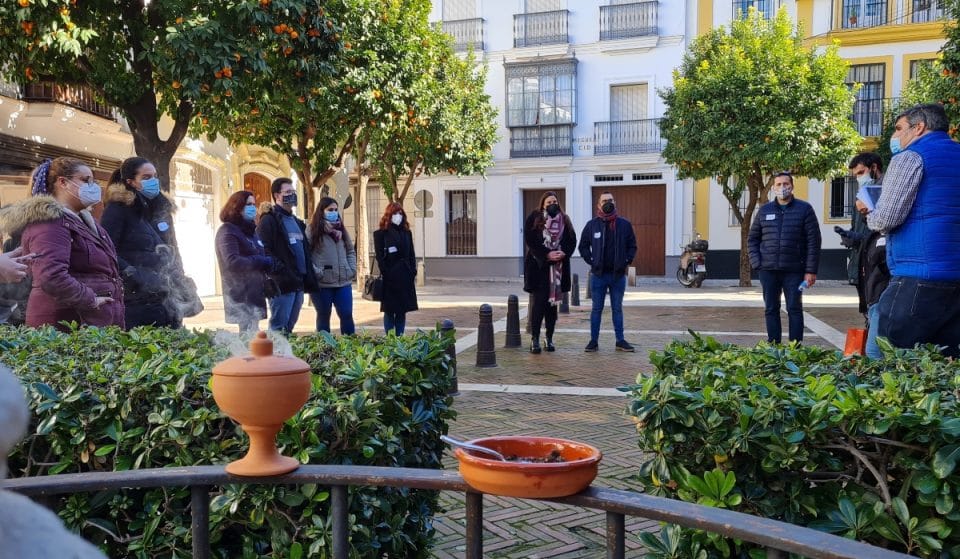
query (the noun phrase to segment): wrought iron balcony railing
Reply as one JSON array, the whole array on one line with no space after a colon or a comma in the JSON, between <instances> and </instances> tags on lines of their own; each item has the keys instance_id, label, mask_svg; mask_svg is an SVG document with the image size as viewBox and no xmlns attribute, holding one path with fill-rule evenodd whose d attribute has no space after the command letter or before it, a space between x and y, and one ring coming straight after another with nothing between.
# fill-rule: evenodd
<instances>
[{"instance_id":1,"label":"wrought iron balcony railing","mask_svg":"<svg viewBox=\"0 0 960 559\"><path fill-rule=\"evenodd\" d=\"M658 35L658 4L656 0L640 2L605 6L600 6L600 40L610 40L652 35Z\"/></svg>"},{"instance_id":2,"label":"wrought iron balcony railing","mask_svg":"<svg viewBox=\"0 0 960 559\"><path fill-rule=\"evenodd\" d=\"M594 155L610 155L661 152L663 147L659 124L661 119L645 119L639 120L596 122L594 126Z\"/></svg>"},{"instance_id":3,"label":"wrought iron balcony railing","mask_svg":"<svg viewBox=\"0 0 960 559\"><path fill-rule=\"evenodd\" d=\"M553 44L561 44L569 42L568 31L568 10L559 10L555 11L518 14L514 14L514 48Z\"/></svg>"},{"instance_id":4,"label":"wrought iron balcony railing","mask_svg":"<svg viewBox=\"0 0 960 559\"><path fill-rule=\"evenodd\" d=\"M831 26L835 29L857 29L870 28L890 24L913 23L925 23L945 19L943 0L906 0L890 4L891 0L833 0L835 15L840 19ZM839 9L835 8L839 2Z\"/></svg>"},{"instance_id":5,"label":"wrought iron balcony railing","mask_svg":"<svg viewBox=\"0 0 960 559\"><path fill-rule=\"evenodd\" d=\"M28 84L21 88L21 96L24 101L33 102L50 102L63 104L85 112L111 120L118 120L117 110L112 106L98 101L92 89L86 85L57 83L52 81L41 81Z\"/></svg>"},{"instance_id":6,"label":"wrought iron balcony railing","mask_svg":"<svg viewBox=\"0 0 960 559\"><path fill-rule=\"evenodd\" d=\"M882 135L885 127L893 113L900 98L884 98L877 99L858 100L854 102L852 119L858 132L862 137L876 137Z\"/></svg>"},{"instance_id":7,"label":"wrought iron balcony railing","mask_svg":"<svg viewBox=\"0 0 960 559\"><path fill-rule=\"evenodd\" d=\"M573 152L572 135L572 124L561 124L557 125L510 127L511 140L510 153L510 158L542 157L557 156L572 156Z\"/></svg>"},{"instance_id":8,"label":"wrought iron balcony railing","mask_svg":"<svg viewBox=\"0 0 960 559\"><path fill-rule=\"evenodd\" d=\"M441 25L443 32L453 37L454 41L454 49L459 52L467 51L472 47L474 51L484 51L483 32L483 24L484 20L481 18L474 18L472 19L443 21Z\"/></svg>"},{"instance_id":9,"label":"wrought iron balcony railing","mask_svg":"<svg viewBox=\"0 0 960 559\"><path fill-rule=\"evenodd\" d=\"M191 491L192 556L196 559L207 559L211 556L209 535L210 493L216 487L233 484L283 485L288 484L316 484L330 487L332 526L332 559L347 559L350 550L348 492L349 486L399 487L460 492L465 494L466 559L481 559L483 555L483 494L473 492L456 471L358 466L333 466L305 465L286 475L264 478L242 478L228 475L222 466L206 466L150 469L17 478L0 481L0 487L29 496L46 496L127 488L189 487ZM591 487L577 495L549 500L555 503L606 511L606 558L623 559L626 553L625 536L625 516L633 516L676 524L754 543L767 548L767 558L784 558L787 552L812 559L910 559L906 555L814 530L741 513L627 491Z\"/></svg>"},{"instance_id":10,"label":"wrought iron balcony railing","mask_svg":"<svg viewBox=\"0 0 960 559\"><path fill-rule=\"evenodd\" d=\"M912 6L911 21L914 23L924 23L939 20L944 18L943 0L912 0Z\"/></svg>"}]
</instances>

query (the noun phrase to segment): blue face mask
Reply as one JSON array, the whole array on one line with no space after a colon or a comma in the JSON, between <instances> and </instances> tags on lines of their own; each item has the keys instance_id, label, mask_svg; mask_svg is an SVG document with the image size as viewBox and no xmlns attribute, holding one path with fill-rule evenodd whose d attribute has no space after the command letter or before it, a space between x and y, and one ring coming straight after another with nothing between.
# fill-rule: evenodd
<instances>
[{"instance_id":1,"label":"blue face mask","mask_svg":"<svg viewBox=\"0 0 960 559\"><path fill-rule=\"evenodd\" d=\"M146 179L142 180L141 183L142 191L143 195L149 199L154 199L160 192L160 183L159 179L155 178Z\"/></svg>"},{"instance_id":2,"label":"blue face mask","mask_svg":"<svg viewBox=\"0 0 960 559\"><path fill-rule=\"evenodd\" d=\"M248 221L252 221L255 219L257 210L256 206L250 205L246 205L243 211L243 215L244 219Z\"/></svg>"},{"instance_id":3,"label":"blue face mask","mask_svg":"<svg viewBox=\"0 0 960 559\"><path fill-rule=\"evenodd\" d=\"M326 220L331 222L335 222L339 221L339 215L338 211L326 211L325 214L325 218Z\"/></svg>"},{"instance_id":4,"label":"blue face mask","mask_svg":"<svg viewBox=\"0 0 960 559\"><path fill-rule=\"evenodd\" d=\"M898 137L891 137L889 144L890 149L893 155L895 155L901 152L902 148Z\"/></svg>"}]
</instances>

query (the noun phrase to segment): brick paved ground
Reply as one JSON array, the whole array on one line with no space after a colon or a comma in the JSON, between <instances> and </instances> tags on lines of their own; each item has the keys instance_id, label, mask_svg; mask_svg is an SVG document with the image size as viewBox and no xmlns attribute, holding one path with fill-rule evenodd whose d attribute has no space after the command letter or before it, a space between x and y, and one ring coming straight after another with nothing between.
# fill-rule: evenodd
<instances>
[{"instance_id":1,"label":"brick paved ground","mask_svg":"<svg viewBox=\"0 0 960 559\"><path fill-rule=\"evenodd\" d=\"M458 355L458 374L460 385L516 385L517 392L462 391L454 400L459 417L449 428L452 434L468 439L491 435L538 434L585 441L600 447L604 455L596 485L636 491L636 472L642 458L629 417L624 415L627 396L570 396L531 393L534 387L610 388L632 384L640 373L650 371L649 350L660 350L674 338L688 338L687 329L712 333L721 341L750 346L765 338L762 304L758 288L739 288L720 283L693 290L662 282L628 288L625 311L626 338L638 348L636 353L615 352L609 309L604 313L599 352L586 355L582 350L589 338L589 299L581 298L582 307L572 307L570 315L561 315L555 339L559 351L532 356L526 349L530 337L523 333L523 348L504 350L505 332L495 333L498 367L475 368L476 348L471 346ZM484 556L492 558L595 558L604 556L604 517L603 513L534 501L486 496L484 500ZM418 290L422 310L408 315L408 329L431 328L444 317L456 321L459 339L467 344L476 330L479 304L492 304L494 322L505 318L507 295L519 294L521 309L527 300L517 281L481 282L433 282ZM852 287L821 284L805 298L805 311L837 332L862 325ZM436 518L438 535L433 554L441 559L464 556L464 514L462 494L444 493L440 499L446 510ZM355 319L359 328L378 332L382 327L378 303L364 301L355 293ZM207 298L205 313L186 322L190 327L224 328L220 298ZM628 556L640 556L637 533L658 528L655 522L627 519ZM305 307L296 331L312 332L315 319L313 308ZM830 347L830 341L807 330L804 343ZM447 455L446 468L456 468L456 460ZM334 332L338 332L337 318L333 319Z\"/></svg>"}]
</instances>

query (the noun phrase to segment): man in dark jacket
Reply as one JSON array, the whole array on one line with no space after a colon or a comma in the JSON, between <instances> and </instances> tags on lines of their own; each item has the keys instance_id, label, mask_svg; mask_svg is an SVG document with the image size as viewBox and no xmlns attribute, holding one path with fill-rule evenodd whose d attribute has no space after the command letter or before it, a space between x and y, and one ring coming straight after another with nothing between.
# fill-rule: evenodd
<instances>
[{"instance_id":1,"label":"man in dark jacket","mask_svg":"<svg viewBox=\"0 0 960 559\"><path fill-rule=\"evenodd\" d=\"M597 216L586 224L582 232L579 247L580 254L591 269L590 281L592 302L591 323L591 338L584 351L595 353L598 349L598 340L605 297L609 290L612 312L612 317L616 339L615 348L619 351L634 352L634 347L624 339L622 302L625 294L627 268L634 258L637 250L637 245L631 222L618 216L613 195L609 192L605 192L600 195L597 207Z\"/></svg>"},{"instance_id":2,"label":"man in dark jacket","mask_svg":"<svg viewBox=\"0 0 960 559\"><path fill-rule=\"evenodd\" d=\"M297 195L290 178L278 178L273 181L271 189L274 203L270 210L261 216L256 232L263 244L266 254L274 258L274 271L269 274L266 289L270 307L269 328L287 334L291 333L296 325L303 302L305 290L312 291L317 288L310 260L310 251L305 223L292 213L292 208L297 205Z\"/></svg>"},{"instance_id":3,"label":"man in dark jacket","mask_svg":"<svg viewBox=\"0 0 960 559\"><path fill-rule=\"evenodd\" d=\"M780 295L782 291L786 302L788 316L790 341L802 342L804 325L802 305L802 290L813 286L816 280L821 246L821 236L819 222L811 205L793 196L793 178L788 172L782 172L775 176L773 189L776 199L763 205L757 213L748 236L748 244L751 266L758 271L763 293L768 342L781 344Z\"/></svg>"}]
</instances>

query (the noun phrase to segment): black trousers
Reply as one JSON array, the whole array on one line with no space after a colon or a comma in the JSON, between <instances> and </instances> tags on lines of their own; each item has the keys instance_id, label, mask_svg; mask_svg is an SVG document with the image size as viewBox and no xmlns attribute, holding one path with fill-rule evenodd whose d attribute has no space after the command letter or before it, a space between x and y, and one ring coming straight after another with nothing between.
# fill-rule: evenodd
<instances>
[{"instance_id":1,"label":"black trousers","mask_svg":"<svg viewBox=\"0 0 960 559\"><path fill-rule=\"evenodd\" d=\"M546 338L552 339L555 327L558 317L558 306L549 304L549 291L546 289L536 291L531 294L532 304L530 310L530 332L533 339L539 339L542 324L545 320L546 326Z\"/></svg>"}]
</instances>

